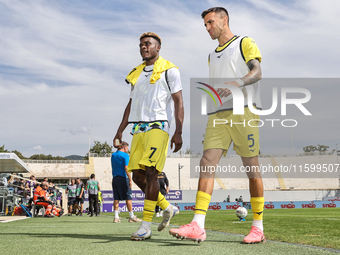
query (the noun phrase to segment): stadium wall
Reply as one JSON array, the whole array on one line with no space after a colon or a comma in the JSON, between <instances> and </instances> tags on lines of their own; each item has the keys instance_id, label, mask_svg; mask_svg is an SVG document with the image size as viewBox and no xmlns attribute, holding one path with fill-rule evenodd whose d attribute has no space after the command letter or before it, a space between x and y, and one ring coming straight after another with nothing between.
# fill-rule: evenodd
<instances>
[{"instance_id":1,"label":"stadium wall","mask_svg":"<svg viewBox=\"0 0 340 255\"><path fill-rule=\"evenodd\" d=\"M268 178L264 178L265 199L268 201L294 201L321 200L323 196L335 190L339 189L339 183L338 172L335 178L292 178L288 179L274 173ZM60 163L57 161L53 163L44 163L40 160L39 163L27 162L32 174L38 179L46 177L53 179L69 179L78 177L84 179L88 179L91 173L96 173L96 180L99 180L102 190L111 190L111 166L110 157L90 157L89 161L85 163L67 163L67 161ZM167 158L164 170L170 182L170 190L183 190L183 202L191 202L195 200L198 178L191 178L190 171L190 158ZM242 194L244 201L249 201L248 180L244 173L244 178L221 178L217 175L214 185L214 193L212 197L212 202L221 202L226 199L227 195L231 195L232 202ZM275 164L296 165L300 165L305 163L312 164L337 164L337 157L334 153L333 155L306 156L294 157L277 157L259 158L260 164L275 165ZM231 165L235 165L237 168L243 166L240 157L223 158ZM138 190L137 186L133 184L132 190ZM199 161L199 157L191 160ZM179 171L180 166L182 167Z\"/></svg>"}]
</instances>

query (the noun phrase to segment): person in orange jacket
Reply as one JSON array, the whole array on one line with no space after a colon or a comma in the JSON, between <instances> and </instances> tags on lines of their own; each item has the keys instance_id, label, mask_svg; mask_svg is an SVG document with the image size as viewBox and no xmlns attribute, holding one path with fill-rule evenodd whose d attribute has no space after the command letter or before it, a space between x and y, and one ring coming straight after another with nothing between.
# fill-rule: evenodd
<instances>
[{"instance_id":1,"label":"person in orange jacket","mask_svg":"<svg viewBox=\"0 0 340 255\"><path fill-rule=\"evenodd\" d=\"M33 200L36 205L40 205L44 206L45 210L45 214L44 217L48 217L50 218L56 216L58 216L59 217L63 215L63 209L58 209L53 203L47 196L47 192L46 192L49 186L47 182L42 182L41 186L39 186L35 189L34 194Z\"/></svg>"}]
</instances>

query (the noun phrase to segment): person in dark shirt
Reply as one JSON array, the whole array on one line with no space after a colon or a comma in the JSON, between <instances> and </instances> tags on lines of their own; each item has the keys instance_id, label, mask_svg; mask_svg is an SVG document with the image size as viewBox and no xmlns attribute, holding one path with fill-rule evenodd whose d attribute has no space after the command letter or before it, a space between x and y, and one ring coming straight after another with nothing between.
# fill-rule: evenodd
<instances>
[{"instance_id":1,"label":"person in dark shirt","mask_svg":"<svg viewBox=\"0 0 340 255\"><path fill-rule=\"evenodd\" d=\"M83 209L83 205L85 200L85 195L84 190L85 192L85 187L84 183L79 179L81 178L77 178L76 181L77 188L76 191L76 202L75 206L77 207L78 211L77 215L82 216Z\"/></svg>"}]
</instances>

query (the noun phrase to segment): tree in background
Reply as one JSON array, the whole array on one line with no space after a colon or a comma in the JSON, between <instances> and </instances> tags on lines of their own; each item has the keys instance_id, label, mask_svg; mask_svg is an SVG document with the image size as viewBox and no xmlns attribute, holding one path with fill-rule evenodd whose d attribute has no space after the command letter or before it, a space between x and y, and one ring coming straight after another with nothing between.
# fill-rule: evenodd
<instances>
[{"instance_id":1,"label":"tree in background","mask_svg":"<svg viewBox=\"0 0 340 255\"><path fill-rule=\"evenodd\" d=\"M321 152L327 152L329 148L329 146L317 144L319 145L315 146L310 145L303 148L303 151L306 152L316 152L314 151Z\"/></svg>"},{"instance_id":2,"label":"tree in background","mask_svg":"<svg viewBox=\"0 0 340 255\"><path fill-rule=\"evenodd\" d=\"M90 153L95 153L99 156L105 156L107 154L112 154L112 152L113 146L110 146L105 140L105 143L101 143L100 141L96 141L95 139L94 144L90 149ZM86 155L84 159L88 159L88 155Z\"/></svg>"},{"instance_id":3,"label":"tree in background","mask_svg":"<svg viewBox=\"0 0 340 255\"><path fill-rule=\"evenodd\" d=\"M26 157L24 157L22 153L16 150L13 150L12 153L14 153L21 159L26 159Z\"/></svg>"},{"instance_id":4,"label":"tree in background","mask_svg":"<svg viewBox=\"0 0 340 255\"><path fill-rule=\"evenodd\" d=\"M191 151L190 148L187 148L184 154L189 155L193 153L192 149Z\"/></svg>"},{"instance_id":5,"label":"tree in background","mask_svg":"<svg viewBox=\"0 0 340 255\"><path fill-rule=\"evenodd\" d=\"M16 150L10 151L4 148L6 146L4 145L2 146L0 146L0 153L8 152L9 153L11 152L16 154L20 159L25 159L27 158L23 156L22 153Z\"/></svg>"},{"instance_id":6,"label":"tree in background","mask_svg":"<svg viewBox=\"0 0 340 255\"><path fill-rule=\"evenodd\" d=\"M33 155L28 159L37 160L67 160L66 158L59 156L53 156L49 154L50 155L39 154L35 154Z\"/></svg>"},{"instance_id":7,"label":"tree in background","mask_svg":"<svg viewBox=\"0 0 340 255\"><path fill-rule=\"evenodd\" d=\"M329 147L330 146L320 145L318 143L317 150L321 152L325 152L328 151Z\"/></svg>"},{"instance_id":8,"label":"tree in background","mask_svg":"<svg viewBox=\"0 0 340 255\"><path fill-rule=\"evenodd\" d=\"M9 152L9 151L4 148L6 146L4 145L2 146L0 146L0 153Z\"/></svg>"},{"instance_id":9,"label":"tree in background","mask_svg":"<svg viewBox=\"0 0 340 255\"><path fill-rule=\"evenodd\" d=\"M313 152L317 150L317 147L315 146L310 145L303 148L304 153L305 152Z\"/></svg>"}]
</instances>

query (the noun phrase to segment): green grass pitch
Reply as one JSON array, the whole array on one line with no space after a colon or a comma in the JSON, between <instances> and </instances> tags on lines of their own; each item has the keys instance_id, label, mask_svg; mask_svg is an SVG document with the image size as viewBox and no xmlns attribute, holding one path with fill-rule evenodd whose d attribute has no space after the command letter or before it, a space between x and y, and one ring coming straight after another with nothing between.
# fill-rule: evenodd
<instances>
[{"instance_id":1,"label":"green grass pitch","mask_svg":"<svg viewBox=\"0 0 340 255\"><path fill-rule=\"evenodd\" d=\"M268 241L264 244L248 245L242 244L243 236L247 234L251 225L251 210L245 222L238 222L234 211L209 211L206 219L207 240L199 244L189 241L177 239L168 234L169 228L161 232L157 232L157 224L152 224L152 239L144 241L130 241L130 235L139 228L140 223L128 223L126 219L122 219L122 224L113 223L113 213L103 213L101 217L75 216L66 216L51 219L39 217L6 223L0 223L0 254L7 254L132 254L234 254L238 253L247 254L332 254L340 251L340 208L330 208L316 209L285 209L265 210L264 217L265 234ZM182 212L170 222L175 225L188 224L191 220L194 212ZM331 249L315 248L296 244L302 244L329 248ZM120 217L128 217L128 213L121 213ZM159 222L161 218L153 218L154 222ZM141 213L137 213L137 217L142 217Z\"/></svg>"}]
</instances>

